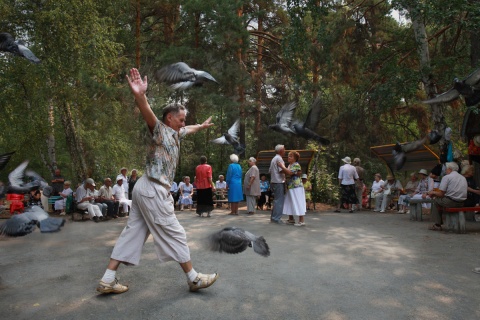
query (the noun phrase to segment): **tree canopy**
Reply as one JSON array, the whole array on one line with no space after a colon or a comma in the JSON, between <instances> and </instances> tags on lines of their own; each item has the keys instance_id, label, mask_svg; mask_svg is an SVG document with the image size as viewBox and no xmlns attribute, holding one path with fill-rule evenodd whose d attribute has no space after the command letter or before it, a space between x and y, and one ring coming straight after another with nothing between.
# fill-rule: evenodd
<instances>
[{"instance_id":1,"label":"tree canopy","mask_svg":"<svg viewBox=\"0 0 480 320\"><path fill-rule=\"evenodd\" d=\"M122 166L143 171L145 126L127 86L125 76L130 67L137 67L149 80L148 100L157 115L168 101L179 101L189 109L187 124L200 123L211 115L216 126L183 140L177 176L192 175L201 155L206 155L216 174L225 174L233 148L227 145L214 145L209 141L222 135L239 118L241 122L240 136L247 149L244 157L255 156L258 151L272 149L281 142L289 149L320 148L303 139L281 135L268 129L283 104L295 100L298 104L295 117L304 120L314 99L321 97L321 118L314 131L332 141L330 145L321 147L318 168L328 182L334 178L341 158L347 155L361 158L367 172L382 171L382 164L371 156L369 146L416 140L434 128L452 127L454 144L461 150L465 148L459 132L466 107L461 99L448 105L430 106L421 103L430 95L449 90L455 77L463 78L479 65L480 2L472 0L427 1L411 0L324 0L225 1L219 0L140 0L130 1L56 0L28 1L0 0L1 32L7 32L24 41L43 63L37 65L7 53L0 53L0 129L0 153L17 151L0 177L5 182L7 173L24 159L30 159L30 166L48 179L55 168L60 168L65 176L77 183L90 176L99 181L116 174ZM154 80L155 72L165 65L183 60L194 68L209 71L220 84L209 84L179 93Z\"/></svg>"}]
</instances>

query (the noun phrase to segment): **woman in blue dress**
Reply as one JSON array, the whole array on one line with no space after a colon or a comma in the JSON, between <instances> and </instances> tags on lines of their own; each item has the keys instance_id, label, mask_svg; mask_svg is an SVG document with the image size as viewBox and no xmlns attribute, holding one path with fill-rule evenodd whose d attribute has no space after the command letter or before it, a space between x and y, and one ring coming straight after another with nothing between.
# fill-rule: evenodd
<instances>
[{"instance_id":1,"label":"woman in blue dress","mask_svg":"<svg viewBox=\"0 0 480 320\"><path fill-rule=\"evenodd\" d=\"M230 155L230 159L232 163L229 166L227 170L226 180L228 192L228 200L231 207L231 211L230 215L238 215L239 202L243 200L242 179L242 171L241 167L238 163L238 156L235 154Z\"/></svg>"},{"instance_id":2,"label":"woman in blue dress","mask_svg":"<svg viewBox=\"0 0 480 320\"><path fill-rule=\"evenodd\" d=\"M192 197L193 195L193 185L190 183L190 179L187 175L184 179L184 183L180 188L180 199L181 209L179 210L183 211L184 209L184 205L187 205L189 209L192 207L190 207L193 203Z\"/></svg>"}]
</instances>

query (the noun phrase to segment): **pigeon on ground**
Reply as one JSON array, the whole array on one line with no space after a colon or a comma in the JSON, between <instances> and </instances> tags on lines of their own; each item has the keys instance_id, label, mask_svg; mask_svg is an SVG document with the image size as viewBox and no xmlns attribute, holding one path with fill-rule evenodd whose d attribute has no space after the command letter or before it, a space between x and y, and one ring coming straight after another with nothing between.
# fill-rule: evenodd
<instances>
[{"instance_id":1,"label":"pigeon on ground","mask_svg":"<svg viewBox=\"0 0 480 320\"><path fill-rule=\"evenodd\" d=\"M320 119L321 109L321 101L320 97L317 97L312 104L310 109L304 122L296 120L293 123L293 128L296 135L301 137L307 140L314 140L324 145L330 144L329 140L319 135L313 131L317 126Z\"/></svg>"},{"instance_id":2,"label":"pigeon on ground","mask_svg":"<svg viewBox=\"0 0 480 320\"><path fill-rule=\"evenodd\" d=\"M295 109L297 106L295 102L292 102L285 104L277 114L276 117L276 124L269 125L269 129L285 134L296 134L292 127L293 116Z\"/></svg>"},{"instance_id":3,"label":"pigeon on ground","mask_svg":"<svg viewBox=\"0 0 480 320\"><path fill-rule=\"evenodd\" d=\"M249 247L253 247L253 251L267 258L270 254L269 247L262 235L258 237L251 233L240 228L234 227L227 227L210 235L208 238L210 249L213 251L223 252L232 254L236 254L245 251Z\"/></svg>"},{"instance_id":4,"label":"pigeon on ground","mask_svg":"<svg viewBox=\"0 0 480 320\"><path fill-rule=\"evenodd\" d=\"M52 218L41 208L37 206L33 206L25 209L25 213L14 215L0 226L0 235L12 237L24 236L33 232L37 225L42 233L47 233L59 231L61 227L65 224L65 219L61 218Z\"/></svg>"},{"instance_id":5,"label":"pigeon on ground","mask_svg":"<svg viewBox=\"0 0 480 320\"><path fill-rule=\"evenodd\" d=\"M0 33L0 51L12 53L19 56L24 57L32 62L37 64L41 62L33 53L31 50L26 47L24 42L20 40L15 41L12 35L8 33Z\"/></svg>"},{"instance_id":6,"label":"pigeon on ground","mask_svg":"<svg viewBox=\"0 0 480 320\"><path fill-rule=\"evenodd\" d=\"M42 188L48 185L44 179L34 171L26 169L28 165L28 161L25 161L22 163L8 175L9 180L9 184L6 189L6 193L24 194L36 189ZM24 182L24 178L25 176L30 178L32 181L28 182Z\"/></svg>"},{"instance_id":7,"label":"pigeon on ground","mask_svg":"<svg viewBox=\"0 0 480 320\"><path fill-rule=\"evenodd\" d=\"M459 98L461 94L464 98L467 106L474 106L480 102L480 68L471 73L471 74L462 80L455 78L453 86L450 90L431 99L422 102L427 104L446 103L453 101Z\"/></svg>"},{"instance_id":8,"label":"pigeon on ground","mask_svg":"<svg viewBox=\"0 0 480 320\"><path fill-rule=\"evenodd\" d=\"M228 144L232 145L235 151L234 153L238 155L242 154L245 150L245 146L240 143L239 138L240 125L240 121L239 119L229 128L228 132L224 133L222 137L215 139L211 141L212 143L221 144Z\"/></svg>"},{"instance_id":9,"label":"pigeon on ground","mask_svg":"<svg viewBox=\"0 0 480 320\"><path fill-rule=\"evenodd\" d=\"M186 63L182 62L178 62L164 67L157 71L155 75L157 80L169 84L172 89L177 90L184 90L189 88L193 86L202 86L206 82L210 81L214 82L218 84L214 77L207 72L206 71L198 70L189 67Z\"/></svg>"}]
</instances>

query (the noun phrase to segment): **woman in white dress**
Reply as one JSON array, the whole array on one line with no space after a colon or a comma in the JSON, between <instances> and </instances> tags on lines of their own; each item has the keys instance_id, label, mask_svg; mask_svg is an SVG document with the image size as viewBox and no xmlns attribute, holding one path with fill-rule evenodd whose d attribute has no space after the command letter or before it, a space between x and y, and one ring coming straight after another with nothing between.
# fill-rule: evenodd
<instances>
[{"instance_id":1,"label":"woman in white dress","mask_svg":"<svg viewBox=\"0 0 480 320\"><path fill-rule=\"evenodd\" d=\"M289 164L286 168L280 161L278 164L290 177L287 183L288 190L285 197L283 211L283 215L290 215L286 223L292 224L295 226L305 226L304 218L306 211L305 192L301 178L302 174L301 167L298 161L300 154L294 150L288 153L288 160ZM294 216L298 216L298 222L295 222Z\"/></svg>"},{"instance_id":2,"label":"woman in white dress","mask_svg":"<svg viewBox=\"0 0 480 320\"><path fill-rule=\"evenodd\" d=\"M65 181L64 184L64 189L59 195L63 198L58 200L56 200L54 206L56 211L60 211L60 215L65 215L65 209L66 201L68 196L73 193L73 190L69 187L71 186L71 182L69 181Z\"/></svg>"},{"instance_id":3,"label":"woman in white dress","mask_svg":"<svg viewBox=\"0 0 480 320\"><path fill-rule=\"evenodd\" d=\"M180 210L183 211L184 209L184 205L188 205L189 210L193 204L192 195L193 197L193 186L190 182L190 178L191 177L187 176L184 179L184 183L180 188L180 202L181 206Z\"/></svg>"}]
</instances>

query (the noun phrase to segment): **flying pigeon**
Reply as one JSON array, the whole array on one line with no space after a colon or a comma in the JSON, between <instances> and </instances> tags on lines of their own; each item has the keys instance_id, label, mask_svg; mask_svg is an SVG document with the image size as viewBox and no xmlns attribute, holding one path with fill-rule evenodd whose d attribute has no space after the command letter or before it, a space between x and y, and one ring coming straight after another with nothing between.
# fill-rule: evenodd
<instances>
[{"instance_id":1,"label":"flying pigeon","mask_svg":"<svg viewBox=\"0 0 480 320\"><path fill-rule=\"evenodd\" d=\"M26 169L28 165L28 161L25 161L22 163L8 175L9 180L9 184L6 191L7 193L24 194L29 192L29 191L44 187L48 185L42 177L35 172L31 170ZM26 176L33 180L32 181L25 183L23 179Z\"/></svg>"},{"instance_id":2,"label":"flying pigeon","mask_svg":"<svg viewBox=\"0 0 480 320\"><path fill-rule=\"evenodd\" d=\"M245 146L243 145L239 142L240 121L239 119L229 128L228 132L224 133L222 137L212 140L211 141L212 143L221 144L228 144L232 145L235 151L235 154L239 155L243 153L245 150Z\"/></svg>"},{"instance_id":3,"label":"flying pigeon","mask_svg":"<svg viewBox=\"0 0 480 320\"><path fill-rule=\"evenodd\" d=\"M404 165L407 159L406 154L417 150L421 148L428 141L430 145L437 143L441 139L442 135L436 130L431 130L426 136L421 139L415 141L402 144L397 142L392 151L393 156L396 170L400 170Z\"/></svg>"},{"instance_id":4,"label":"flying pigeon","mask_svg":"<svg viewBox=\"0 0 480 320\"><path fill-rule=\"evenodd\" d=\"M157 71L155 75L158 81L168 83L172 89L177 90L184 90L189 88L193 86L202 86L204 82L210 81L214 82L218 84L214 77L207 72L206 71L198 70L189 67L186 63L182 62L178 62L164 67Z\"/></svg>"},{"instance_id":5,"label":"flying pigeon","mask_svg":"<svg viewBox=\"0 0 480 320\"><path fill-rule=\"evenodd\" d=\"M297 106L295 102L292 102L285 104L277 114L276 117L276 124L269 125L269 129L285 134L296 134L292 127L292 123L294 111Z\"/></svg>"},{"instance_id":6,"label":"flying pigeon","mask_svg":"<svg viewBox=\"0 0 480 320\"><path fill-rule=\"evenodd\" d=\"M304 122L297 121L296 119L293 123L293 127L296 135L301 137L307 140L314 140L324 145L330 144L329 140L319 135L313 131L317 126L320 119L321 109L321 101L320 97L317 97L312 104L310 109Z\"/></svg>"},{"instance_id":7,"label":"flying pigeon","mask_svg":"<svg viewBox=\"0 0 480 320\"><path fill-rule=\"evenodd\" d=\"M12 152L8 153L0 155L0 171L4 169L4 168L7 164L9 161L11 157L15 152Z\"/></svg>"},{"instance_id":8,"label":"flying pigeon","mask_svg":"<svg viewBox=\"0 0 480 320\"><path fill-rule=\"evenodd\" d=\"M467 106L474 106L480 102L480 68L471 73L471 74L462 80L455 78L453 86L450 90L431 99L422 102L427 104L446 103L456 100L461 95L465 98L465 102Z\"/></svg>"},{"instance_id":9,"label":"flying pigeon","mask_svg":"<svg viewBox=\"0 0 480 320\"><path fill-rule=\"evenodd\" d=\"M60 229L65 223L65 219L61 218L52 218L41 208L37 206L33 206L25 209L25 213L13 215L9 220L7 220L4 224L0 225L0 235L12 237L24 236L33 232L37 225L42 233L46 233L60 231Z\"/></svg>"},{"instance_id":10,"label":"flying pigeon","mask_svg":"<svg viewBox=\"0 0 480 320\"><path fill-rule=\"evenodd\" d=\"M0 51L14 53L12 54L24 57L32 62L37 64L41 62L32 52L26 47L24 42L20 40L15 41L12 35L8 33L0 33Z\"/></svg>"},{"instance_id":11,"label":"flying pigeon","mask_svg":"<svg viewBox=\"0 0 480 320\"><path fill-rule=\"evenodd\" d=\"M270 254L269 247L263 236L258 237L251 233L240 228L234 227L227 227L210 235L208 238L210 249L213 251L223 252L232 254L236 254L245 251L249 247L253 247L253 251L267 258Z\"/></svg>"}]
</instances>

